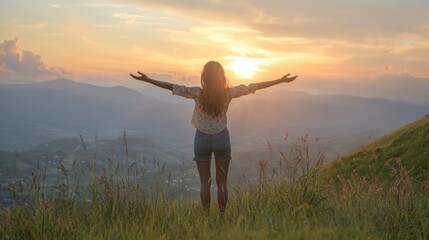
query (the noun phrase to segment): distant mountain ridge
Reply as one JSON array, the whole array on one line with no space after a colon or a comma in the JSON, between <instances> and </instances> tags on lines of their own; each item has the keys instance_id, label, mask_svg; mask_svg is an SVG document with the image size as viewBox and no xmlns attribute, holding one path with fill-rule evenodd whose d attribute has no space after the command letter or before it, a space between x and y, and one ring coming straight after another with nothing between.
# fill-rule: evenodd
<instances>
[{"instance_id":1,"label":"distant mountain ridge","mask_svg":"<svg viewBox=\"0 0 429 240\"><path fill-rule=\"evenodd\" d=\"M81 83L77 83L67 79L49 81L29 84L11 85L0 85L0 121L5 129L0 135L0 142L4 142L8 139L14 138L14 134L19 130L18 125L26 126L30 125L34 128L42 126L55 131L65 131L76 136L79 132L84 134L98 132L101 137L117 137L122 131L126 130L130 132L155 129L163 129L163 126L182 126L188 122L189 117L178 113L189 112L189 106L172 105L151 97L145 96L133 90L123 87L102 87ZM45 139L51 141L55 137ZM15 136L19 138L27 138L22 136ZM28 129L30 136L32 130ZM12 128L13 132L7 130ZM40 137L43 139L43 133Z\"/></svg>"},{"instance_id":2,"label":"distant mountain ridge","mask_svg":"<svg viewBox=\"0 0 429 240\"><path fill-rule=\"evenodd\" d=\"M417 77L406 73L400 74L384 74L374 78L375 79L357 80L349 80L339 81L321 80L297 81L290 87L293 89L299 89L318 94L341 94L366 97L376 97L393 100L393 101L406 102L425 105L429 104L429 95L427 94L429 91L429 77Z\"/></svg>"},{"instance_id":3,"label":"distant mountain ridge","mask_svg":"<svg viewBox=\"0 0 429 240\"><path fill-rule=\"evenodd\" d=\"M376 129L397 127L409 122L429 112L429 105L423 105L396 101L379 98L367 98L345 95L315 95L299 92L291 92L278 90L275 94L255 93L255 96L245 98L240 100L239 104L232 104L231 114L228 122L237 127L240 132L244 132L251 128L255 135L263 134L263 131L273 134L283 127L283 132L289 132L296 137L307 132L313 135L335 135L354 134ZM264 126L268 121L270 124L271 128L261 129L252 128L253 125L260 126ZM245 122L244 119L251 119Z\"/></svg>"},{"instance_id":4,"label":"distant mountain ridge","mask_svg":"<svg viewBox=\"0 0 429 240\"><path fill-rule=\"evenodd\" d=\"M23 150L40 143L65 137L75 137L81 134L92 136L96 133L102 138L116 138L125 130L129 134L149 138L168 147L173 147L192 151L194 129L190 122L193 108L192 104L168 103L145 95L125 87L103 87L80 83L65 79L28 84L12 85L0 85L0 149L9 150ZM298 136L307 132L320 137L349 134L355 134L375 129L396 127L416 119L429 111L429 106L374 98L365 98L342 95L338 96L331 95L325 96L286 91L276 87L275 91L258 91L253 95L235 99L231 104L228 115L228 126L231 130L234 146L248 146L263 143L274 138L281 139L286 131L292 136Z\"/></svg>"}]
</instances>

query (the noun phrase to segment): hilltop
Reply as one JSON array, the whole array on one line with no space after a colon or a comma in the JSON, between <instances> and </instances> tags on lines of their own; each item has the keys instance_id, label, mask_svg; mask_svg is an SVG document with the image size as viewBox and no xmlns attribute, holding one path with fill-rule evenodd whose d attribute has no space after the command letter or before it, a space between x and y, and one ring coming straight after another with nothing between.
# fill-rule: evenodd
<instances>
[{"instance_id":1,"label":"hilltop","mask_svg":"<svg viewBox=\"0 0 429 240\"><path fill-rule=\"evenodd\" d=\"M422 182L428 179L429 169L429 114L422 118L399 129L367 145L363 146L348 154L329 165L327 171L330 176L342 175L346 177L351 176L353 172L361 176L365 176L371 179L385 180L391 172L389 166L394 161L400 160L402 164L409 173L412 178L417 181Z\"/></svg>"}]
</instances>

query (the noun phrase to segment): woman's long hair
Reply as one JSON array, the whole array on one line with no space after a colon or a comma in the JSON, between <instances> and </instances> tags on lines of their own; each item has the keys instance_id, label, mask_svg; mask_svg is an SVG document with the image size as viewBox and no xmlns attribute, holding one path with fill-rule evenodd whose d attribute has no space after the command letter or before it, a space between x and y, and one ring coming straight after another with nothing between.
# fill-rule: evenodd
<instances>
[{"instance_id":1,"label":"woman's long hair","mask_svg":"<svg viewBox=\"0 0 429 240\"><path fill-rule=\"evenodd\" d=\"M207 114L216 117L220 117L223 113L224 105L227 104L228 84L223 67L220 63L213 61L209 61L204 67L201 76L201 80L202 90L199 99L199 103L203 111Z\"/></svg>"}]
</instances>

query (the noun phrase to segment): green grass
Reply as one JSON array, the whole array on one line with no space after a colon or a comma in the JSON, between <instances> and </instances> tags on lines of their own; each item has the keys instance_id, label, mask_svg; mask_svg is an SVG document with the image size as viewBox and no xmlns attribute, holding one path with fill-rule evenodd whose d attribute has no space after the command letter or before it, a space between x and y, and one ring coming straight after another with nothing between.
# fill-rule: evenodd
<instances>
[{"instance_id":1,"label":"green grass","mask_svg":"<svg viewBox=\"0 0 429 240\"><path fill-rule=\"evenodd\" d=\"M243 186L232 192L227 210L224 216L219 214L214 204L210 213L205 213L196 201L184 202L180 199L168 200L164 190L159 190L157 196L147 195L142 190L139 194L132 188L120 190L126 195L112 193L110 196L105 188L100 190L90 203L78 198L40 201L32 205L1 210L0 217L1 230L0 235L5 239L177 239L305 239L427 239L429 235L429 211L427 207L429 196L428 192L400 193L399 196L404 204L398 204L396 200L398 195L386 188L357 179L344 185L344 190L337 192L331 186L318 172L312 171L293 182L283 181L255 183L250 186ZM371 191L361 191L366 187Z\"/></svg>"},{"instance_id":2,"label":"green grass","mask_svg":"<svg viewBox=\"0 0 429 240\"><path fill-rule=\"evenodd\" d=\"M365 145L353 152L332 163L327 172L332 176L344 175L347 179L353 174L366 177L370 179L383 181L388 180L391 174L391 168L398 167L394 164L399 160L408 171L413 180L421 182L427 180L429 175L429 115L426 116L391 133L372 143Z\"/></svg>"},{"instance_id":3,"label":"green grass","mask_svg":"<svg viewBox=\"0 0 429 240\"><path fill-rule=\"evenodd\" d=\"M373 175L365 175L369 170L347 170L348 161L356 161L352 156L360 156L358 150L341 163L331 164L328 169L322 163L324 155L309 148L314 145L306 135L297 143L288 143L289 150L277 161L260 161L256 168L259 173L259 180L245 181L229 188L230 197L225 214L220 214L214 201L208 214L203 210L196 196L192 199L181 196L174 198L170 197L171 186L162 169L158 169L160 174L154 177L157 181L147 182L144 177L145 170L132 165L124 166L115 163L103 172L96 171L90 156L88 160L88 169L82 170L89 182L79 183L79 175L74 175L76 169L59 169L64 174L55 189L49 189L44 186L45 169L33 172L32 181L20 189L20 182L9 182L15 205L8 208L0 207L0 236L4 239L429 239L429 181L427 175L413 170L410 166L416 167L424 157L424 150L417 147L429 137L424 134L412 145L399 145L403 147L409 147L420 153L406 163L407 150L388 150L398 146L398 141L403 144L411 144L404 137L412 130L414 135L428 128L426 117L366 147L367 155L381 162L382 175L376 175L378 164L371 167ZM359 161L369 161L366 157ZM375 153L368 154L373 148ZM341 173L334 177L333 173Z\"/></svg>"}]
</instances>

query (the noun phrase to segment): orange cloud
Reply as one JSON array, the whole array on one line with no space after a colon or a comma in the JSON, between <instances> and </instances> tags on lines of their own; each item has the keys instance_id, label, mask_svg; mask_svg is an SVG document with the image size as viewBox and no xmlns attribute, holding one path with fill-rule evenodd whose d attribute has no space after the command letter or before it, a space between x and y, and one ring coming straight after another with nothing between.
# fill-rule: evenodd
<instances>
[{"instance_id":1,"label":"orange cloud","mask_svg":"<svg viewBox=\"0 0 429 240\"><path fill-rule=\"evenodd\" d=\"M21 50L20 48L18 39L17 38L13 40L7 40L3 41L0 45L0 70L3 74L14 77L36 79L40 76L57 76L68 75L72 72L67 71L63 68L59 67L47 67L39 55L33 53L33 52L25 50Z\"/></svg>"}]
</instances>

